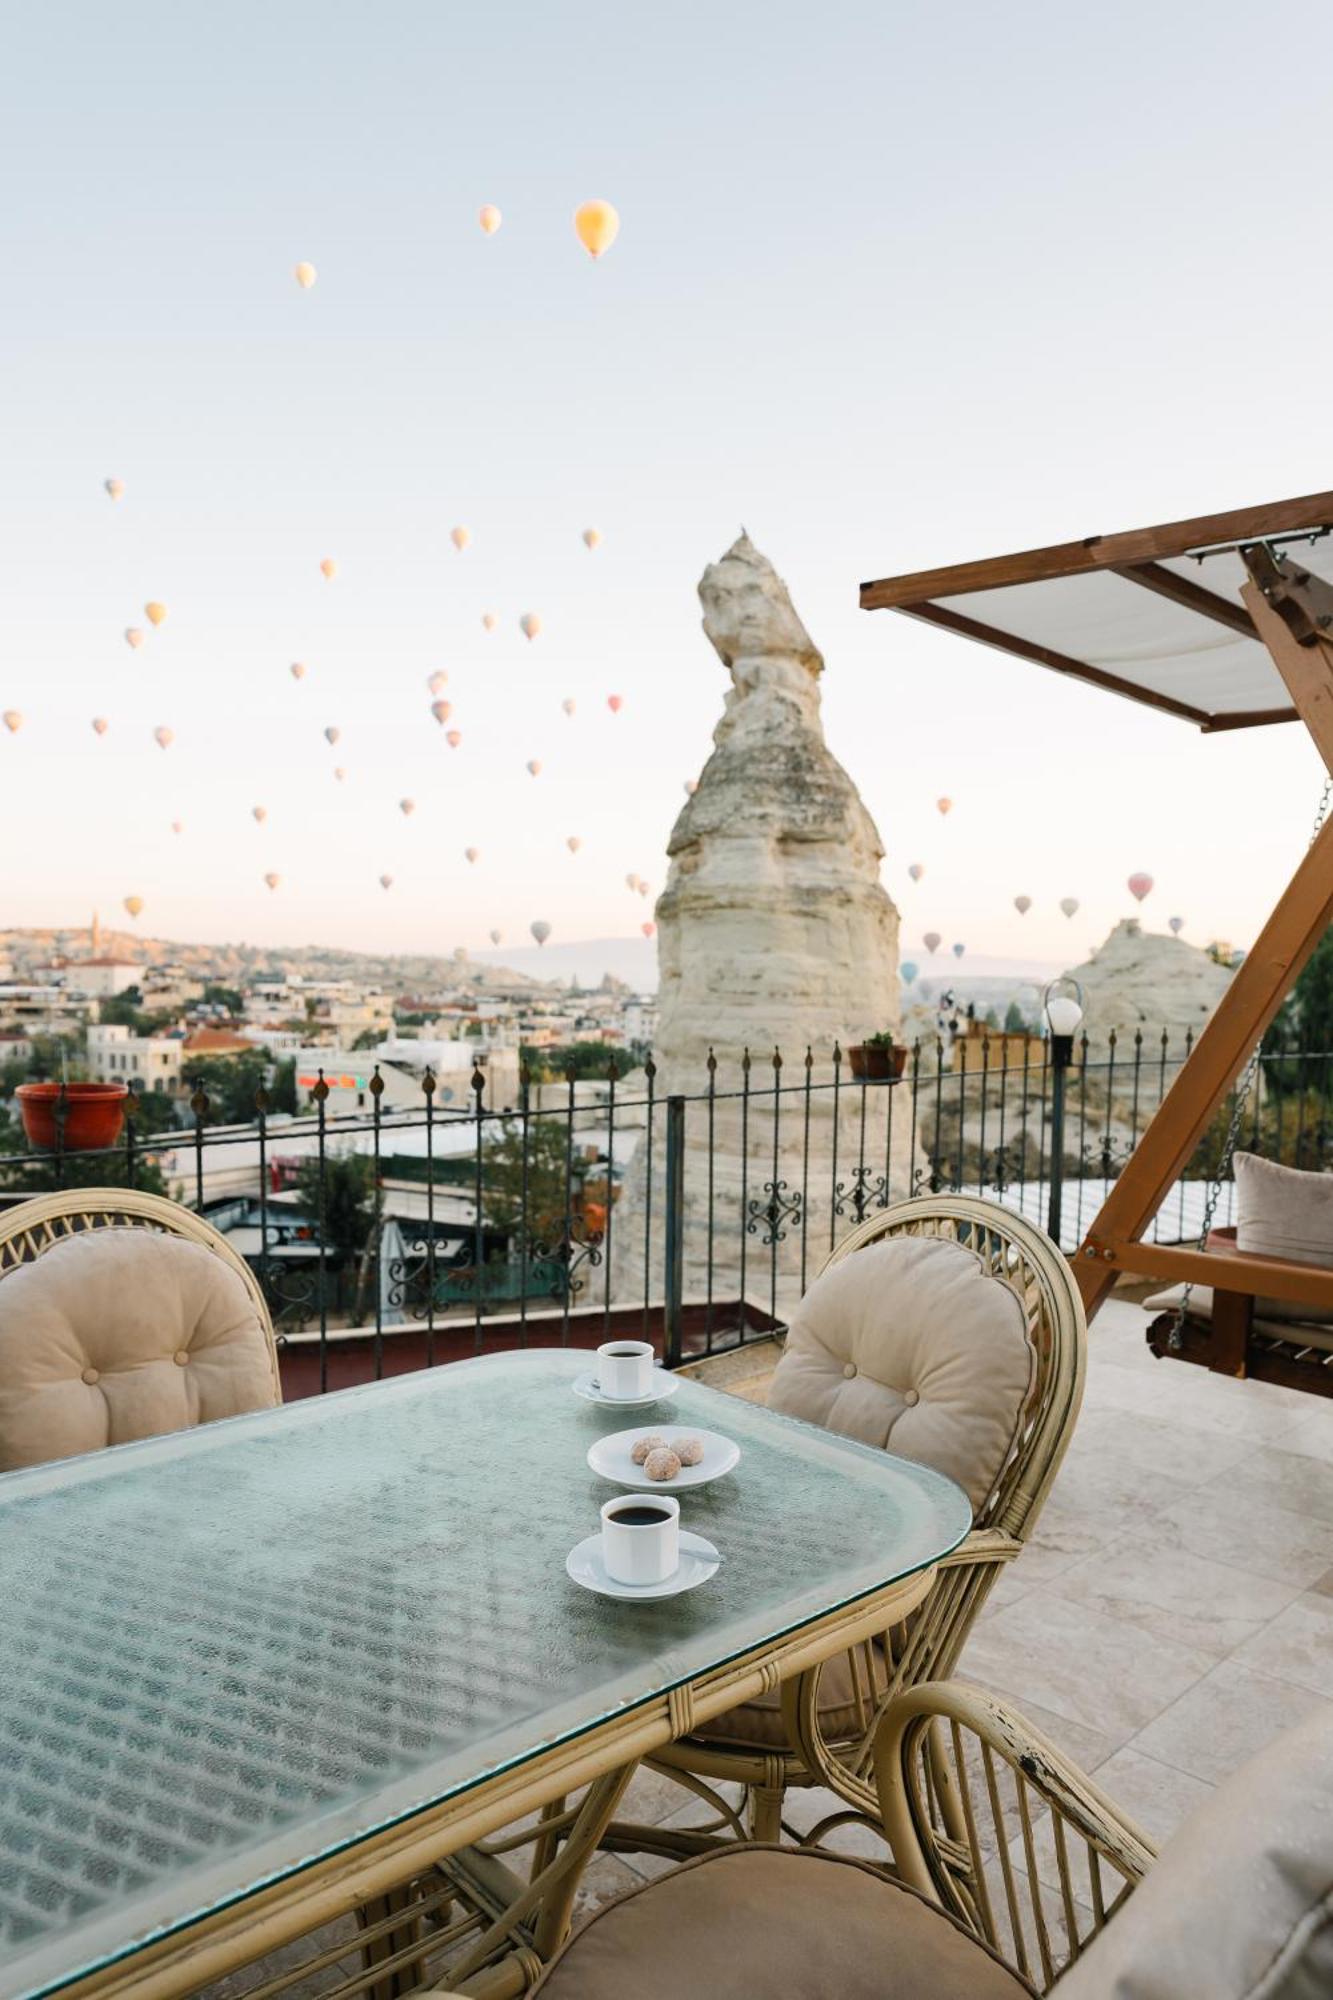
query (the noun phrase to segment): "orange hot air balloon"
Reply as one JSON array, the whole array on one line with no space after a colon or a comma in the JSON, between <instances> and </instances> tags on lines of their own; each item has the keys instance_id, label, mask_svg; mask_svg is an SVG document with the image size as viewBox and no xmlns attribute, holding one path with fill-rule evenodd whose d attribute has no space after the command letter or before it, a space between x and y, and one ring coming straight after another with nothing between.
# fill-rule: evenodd
<instances>
[{"instance_id":1,"label":"orange hot air balloon","mask_svg":"<svg viewBox=\"0 0 1333 2000\"><path fill-rule=\"evenodd\" d=\"M472 539L471 531L465 526L455 526L450 533L450 539L457 551L461 553L467 549Z\"/></svg>"},{"instance_id":2,"label":"orange hot air balloon","mask_svg":"<svg viewBox=\"0 0 1333 2000\"><path fill-rule=\"evenodd\" d=\"M493 612L489 611L482 614L481 621L484 629L488 632L494 631L498 623L498 616Z\"/></svg>"},{"instance_id":3,"label":"orange hot air balloon","mask_svg":"<svg viewBox=\"0 0 1333 2000\"><path fill-rule=\"evenodd\" d=\"M493 945L498 946L502 941L503 932L498 928L494 928L489 933L490 939Z\"/></svg>"},{"instance_id":4,"label":"orange hot air balloon","mask_svg":"<svg viewBox=\"0 0 1333 2000\"><path fill-rule=\"evenodd\" d=\"M174 731L167 726L160 726L153 731L155 741L164 751L174 742Z\"/></svg>"},{"instance_id":5,"label":"orange hot air balloon","mask_svg":"<svg viewBox=\"0 0 1333 2000\"><path fill-rule=\"evenodd\" d=\"M623 705L623 697L617 694L612 694L607 697L607 706L613 714L618 713Z\"/></svg>"},{"instance_id":6,"label":"orange hot air balloon","mask_svg":"<svg viewBox=\"0 0 1333 2000\"><path fill-rule=\"evenodd\" d=\"M118 502L123 496L125 489L123 481L115 477L104 480L104 489L114 502Z\"/></svg>"},{"instance_id":7,"label":"orange hot air balloon","mask_svg":"<svg viewBox=\"0 0 1333 2000\"><path fill-rule=\"evenodd\" d=\"M258 805L252 808L252 816L258 824L263 824L267 818L267 810L263 805Z\"/></svg>"},{"instance_id":8,"label":"orange hot air balloon","mask_svg":"<svg viewBox=\"0 0 1333 2000\"><path fill-rule=\"evenodd\" d=\"M100 737L105 734L108 727L107 721L102 718L93 718L92 727L95 733Z\"/></svg>"},{"instance_id":9,"label":"orange hot air balloon","mask_svg":"<svg viewBox=\"0 0 1333 2000\"><path fill-rule=\"evenodd\" d=\"M946 816L951 811L953 802L951 798L946 797L942 797L936 800L937 809L941 816Z\"/></svg>"},{"instance_id":10,"label":"orange hot air balloon","mask_svg":"<svg viewBox=\"0 0 1333 2000\"><path fill-rule=\"evenodd\" d=\"M530 641L539 636L542 630L541 618L536 614L531 612L523 614L519 621L520 628Z\"/></svg>"},{"instance_id":11,"label":"orange hot air balloon","mask_svg":"<svg viewBox=\"0 0 1333 2000\"><path fill-rule=\"evenodd\" d=\"M3 719L6 729L12 734L16 734L22 726L23 718L21 711L10 709L3 712Z\"/></svg>"},{"instance_id":12,"label":"orange hot air balloon","mask_svg":"<svg viewBox=\"0 0 1333 2000\"><path fill-rule=\"evenodd\" d=\"M167 605L157 601L151 601L144 606L146 617L155 628L159 628L165 621L168 615Z\"/></svg>"},{"instance_id":13,"label":"orange hot air balloon","mask_svg":"<svg viewBox=\"0 0 1333 2000\"><path fill-rule=\"evenodd\" d=\"M601 531L593 527L588 527L582 533L582 540L589 551L594 551L600 544L603 538Z\"/></svg>"},{"instance_id":14,"label":"orange hot air balloon","mask_svg":"<svg viewBox=\"0 0 1333 2000\"><path fill-rule=\"evenodd\" d=\"M1032 898L1024 893L1013 898L1014 906L1020 915L1026 915L1032 904Z\"/></svg>"},{"instance_id":15,"label":"orange hot air balloon","mask_svg":"<svg viewBox=\"0 0 1333 2000\"><path fill-rule=\"evenodd\" d=\"M566 841L567 847L572 854L576 854L580 851L582 844L581 838L576 836L569 836Z\"/></svg>"},{"instance_id":16,"label":"orange hot air balloon","mask_svg":"<svg viewBox=\"0 0 1333 2000\"><path fill-rule=\"evenodd\" d=\"M925 871L924 865L919 863L914 863L909 865L908 872L910 878L915 884L923 878Z\"/></svg>"},{"instance_id":17,"label":"orange hot air balloon","mask_svg":"<svg viewBox=\"0 0 1333 2000\"><path fill-rule=\"evenodd\" d=\"M501 226L502 220L502 213L498 207L488 203L480 208L478 218L481 229L489 236L497 232Z\"/></svg>"},{"instance_id":18,"label":"orange hot air balloon","mask_svg":"<svg viewBox=\"0 0 1333 2000\"><path fill-rule=\"evenodd\" d=\"M143 898L135 894L123 898L123 906L132 919L137 919L144 907Z\"/></svg>"},{"instance_id":19,"label":"orange hot air balloon","mask_svg":"<svg viewBox=\"0 0 1333 2000\"><path fill-rule=\"evenodd\" d=\"M449 718L452 713L452 704L446 700L438 700L432 704L431 712L437 723L442 726Z\"/></svg>"},{"instance_id":20,"label":"orange hot air balloon","mask_svg":"<svg viewBox=\"0 0 1333 2000\"><path fill-rule=\"evenodd\" d=\"M655 930L655 924L650 921L645 921L641 926L642 935L646 938L651 938Z\"/></svg>"},{"instance_id":21,"label":"orange hot air balloon","mask_svg":"<svg viewBox=\"0 0 1333 2000\"><path fill-rule=\"evenodd\" d=\"M294 269L294 274L299 286L303 289L311 289L317 281L317 271L313 265L305 260L297 263Z\"/></svg>"},{"instance_id":22,"label":"orange hot air balloon","mask_svg":"<svg viewBox=\"0 0 1333 2000\"><path fill-rule=\"evenodd\" d=\"M386 891L391 888L394 879L392 875L386 873L380 875L379 880L381 887Z\"/></svg>"},{"instance_id":23,"label":"orange hot air balloon","mask_svg":"<svg viewBox=\"0 0 1333 2000\"><path fill-rule=\"evenodd\" d=\"M184 829L183 822L176 820L171 823L171 829L174 834L178 835L182 833Z\"/></svg>"},{"instance_id":24,"label":"orange hot air balloon","mask_svg":"<svg viewBox=\"0 0 1333 2000\"><path fill-rule=\"evenodd\" d=\"M528 761L526 768L530 775L534 778L540 774L542 767L541 761L534 759Z\"/></svg>"},{"instance_id":25,"label":"orange hot air balloon","mask_svg":"<svg viewBox=\"0 0 1333 2000\"><path fill-rule=\"evenodd\" d=\"M415 801L410 798L405 798L399 801L400 810L405 817L410 817L415 810Z\"/></svg>"},{"instance_id":26,"label":"orange hot air balloon","mask_svg":"<svg viewBox=\"0 0 1333 2000\"><path fill-rule=\"evenodd\" d=\"M281 876L273 872L268 872L263 878L270 891L274 891L279 887L281 880Z\"/></svg>"},{"instance_id":27,"label":"orange hot air balloon","mask_svg":"<svg viewBox=\"0 0 1333 2000\"><path fill-rule=\"evenodd\" d=\"M336 726L329 726L324 729L323 733L326 740L330 746L336 745L340 738L341 730Z\"/></svg>"},{"instance_id":28,"label":"orange hot air balloon","mask_svg":"<svg viewBox=\"0 0 1333 2000\"><path fill-rule=\"evenodd\" d=\"M336 780L340 782L344 781L346 777L346 771L344 767L335 767L333 774Z\"/></svg>"},{"instance_id":29,"label":"orange hot air balloon","mask_svg":"<svg viewBox=\"0 0 1333 2000\"><path fill-rule=\"evenodd\" d=\"M941 935L937 932L932 931L923 934L923 942L928 952L932 955L936 952L941 941Z\"/></svg>"},{"instance_id":30,"label":"orange hot air balloon","mask_svg":"<svg viewBox=\"0 0 1333 2000\"><path fill-rule=\"evenodd\" d=\"M575 714L576 704L573 698L565 698L561 704L562 710L567 717L571 717Z\"/></svg>"},{"instance_id":31,"label":"orange hot air balloon","mask_svg":"<svg viewBox=\"0 0 1333 2000\"><path fill-rule=\"evenodd\" d=\"M530 924L530 932L540 947L542 947L551 933L551 925L544 920L536 920Z\"/></svg>"},{"instance_id":32,"label":"orange hot air balloon","mask_svg":"<svg viewBox=\"0 0 1333 2000\"><path fill-rule=\"evenodd\" d=\"M319 567L322 574L327 580L331 580L337 575L338 565L336 560L326 557L320 561Z\"/></svg>"},{"instance_id":33,"label":"orange hot air balloon","mask_svg":"<svg viewBox=\"0 0 1333 2000\"><path fill-rule=\"evenodd\" d=\"M475 865L480 856L480 850L474 846L469 846L464 851L465 857L469 863Z\"/></svg>"},{"instance_id":34,"label":"orange hot air balloon","mask_svg":"<svg viewBox=\"0 0 1333 2000\"><path fill-rule=\"evenodd\" d=\"M293 662L290 666L289 671L293 679L299 682L305 677L307 671L306 664L299 662Z\"/></svg>"},{"instance_id":35,"label":"orange hot air balloon","mask_svg":"<svg viewBox=\"0 0 1333 2000\"><path fill-rule=\"evenodd\" d=\"M583 203L574 214L574 226L580 241L590 256L595 260L605 254L615 241L620 225L618 213L609 202L599 199Z\"/></svg>"},{"instance_id":36,"label":"orange hot air balloon","mask_svg":"<svg viewBox=\"0 0 1333 2000\"><path fill-rule=\"evenodd\" d=\"M448 681L448 674L443 670L436 670L427 678L427 685L430 692L437 696L441 694Z\"/></svg>"},{"instance_id":37,"label":"orange hot air balloon","mask_svg":"<svg viewBox=\"0 0 1333 2000\"><path fill-rule=\"evenodd\" d=\"M450 748L456 749L460 744L462 740L462 736L460 731L455 728L446 732L446 741Z\"/></svg>"},{"instance_id":38,"label":"orange hot air balloon","mask_svg":"<svg viewBox=\"0 0 1333 2000\"><path fill-rule=\"evenodd\" d=\"M144 643L145 635L141 628L127 628L124 634L126 642L132 650L138 650Z\"/></svg>"},{"instance_id":39,"label":"orange hot air balloon","mask_svg":"<svg viewBox=\"0 0 1333 2000\"><path fill-rule=\"evenodd\" d=\"M1145 872L1140 871L1128 876L1127 886L1137 901L1141 903L1151 891L1154 885L1153 877Z\"/></svg>"}]
</instances>

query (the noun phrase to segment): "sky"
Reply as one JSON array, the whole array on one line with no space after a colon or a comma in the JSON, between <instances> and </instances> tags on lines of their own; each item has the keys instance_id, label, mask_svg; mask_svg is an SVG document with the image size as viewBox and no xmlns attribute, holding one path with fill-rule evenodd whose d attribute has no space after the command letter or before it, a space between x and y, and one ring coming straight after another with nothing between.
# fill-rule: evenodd
<instances>
[{"instance_id":1,"label":"sky","mask_svg":"<svg viewBox=\"0 0 1333 2000\"><path fill-rule=\"evenodd\" d=\"M990 5L508 4L58 0L8 12L0 77L0 707L24 714L19 734L0 733L0 925L110 920L137 894L150 935L425 952L520 938L541 918L559 939L636 935L653 912L625 875L664 885L666 839L719 716L727 675L700 632L696 580L743 526L779 569L824 657L825 730L879 824L906 957L930 928L980 954L1075 962L1133 905L1125 877L1153 873L1146 924L1247 945L1305 844L1323 773L1298 726L1205 737L1178 722L901 618L858 611L859 580L1330 487L1329 372L1304 358L1329 323L1333 270L1319 252L1333 13L1299 4L1283 12L1277 70L1251 7ZM621 235L596 263L574 237L572 212L594 196L616 204ZM438 669L462 740L453 751L428 711ZM477 226L482 202L503 211L495 236Z\"/></svg>"}]
</instances>

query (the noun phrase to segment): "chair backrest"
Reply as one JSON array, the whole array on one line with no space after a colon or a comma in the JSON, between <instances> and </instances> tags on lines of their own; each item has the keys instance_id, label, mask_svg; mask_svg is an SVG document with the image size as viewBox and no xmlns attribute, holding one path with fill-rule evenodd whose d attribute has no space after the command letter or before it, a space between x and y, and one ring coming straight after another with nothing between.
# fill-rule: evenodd
<instances>
[{"instance_id":1,"label":"chair backrest","mask_svg":"<svg viewBox=\"0 0 1333 2000\"><path fill-rule=\"evenodd\" d=\"M179 1204L157 1196L122 1189L80 1189L35 1198L0 1215L0 1471L281 1403L276 1339L261 1288L247 1264L215 1229Z\"/></svg>"}]
</instances>

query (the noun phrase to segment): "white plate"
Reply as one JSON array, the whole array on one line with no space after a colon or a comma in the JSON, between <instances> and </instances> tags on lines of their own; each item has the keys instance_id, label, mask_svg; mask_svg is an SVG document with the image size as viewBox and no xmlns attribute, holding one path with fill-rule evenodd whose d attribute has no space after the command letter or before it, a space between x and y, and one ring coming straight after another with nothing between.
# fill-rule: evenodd
<instances>
[{"instance_id":1,"label":"white plate","mask_svg":"<svg viewBox=\"0 0 1333 2000\"><path fill-rule=\"evenodd\" d=\"M569 1553L566 1564L567 1575L582 1588L623 1601L648 1601L671 1597L694 1588L711 1578L720 1566L721 1558L713 1544L701 1536L682 1530L679 1536L680 1565L674 1575L660 1583L636 1586L621 1583L609 1577L604 1566L600 1532L589 1536Z\"/></svg>"},{"instance_id":2,"label":"white plate","mask_svg":"<svg viewBox=\"0 0 1333 2000\"><path fill-rule=\"evenodd\" d=\"M587 1453L588 1466L600 1477L626 1487L669 1494L708 1483L731 1471L741 1458L739 1446L721 1434L682 1424L655 1426L644 1423L635 1428L600 1438ZM704 1456L698 1465L683 1466L673 1480L654 1481L632 1460L631 1451L636 1440L651 1432L672 1443L678 1438L697 1437L704 1445Z\"/></svg>"},{"instance_id":3,"label":"white plate","mask_svg":"<svg viewBox=\"0 0 1333 2000\"><path fill-rule=\"evenodd\" d=\"M631 1410L651 1407L657 1403L675 1396L679 1386L679 1380L666 1369L654 1369L654 1381L650 1393L643 1397L628 1399L608 1396L602 1393L594 1370L580 1376L573 1382L573 1392L583 1400L601 1407Z\"/></svg>"}]
</instances>

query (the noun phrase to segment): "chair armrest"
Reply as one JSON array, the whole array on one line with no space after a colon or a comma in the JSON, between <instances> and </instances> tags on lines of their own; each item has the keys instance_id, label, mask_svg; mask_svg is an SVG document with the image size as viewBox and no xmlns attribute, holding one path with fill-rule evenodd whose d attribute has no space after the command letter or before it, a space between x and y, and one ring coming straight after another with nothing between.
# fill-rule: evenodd
<instances>
[{"instance_id":1,"label":"chair armrest","mask_svg":"<svg viewBox=\"0 0 1333 2000\"><path fill-rule=\"evenodd\" d=\"M939 1561L938 1568L942 1570L980 1563L996 1563L1012 1561L1022 1552L1023 1542L999 1529L974 1527L959 1546Z\"/></svg>"}]
</instances>

